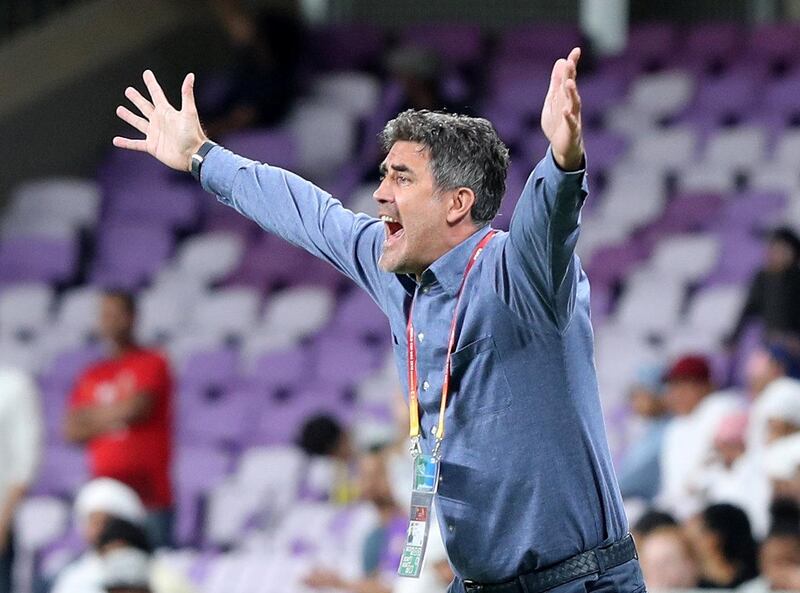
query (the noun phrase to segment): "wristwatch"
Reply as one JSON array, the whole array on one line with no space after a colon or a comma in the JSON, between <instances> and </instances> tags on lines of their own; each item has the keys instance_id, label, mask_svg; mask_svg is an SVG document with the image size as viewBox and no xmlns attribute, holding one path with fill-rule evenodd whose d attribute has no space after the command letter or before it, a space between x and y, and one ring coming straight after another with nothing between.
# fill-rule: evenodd
<instances>
[{"instance_id":1,"label":"wristwatch","mask_svg":"<svg viewBox=\"0 0 800 593\"><path fill-rule=\"evenodd\" d=\"M213 148L218 145L214 142L209 140L202 144L200 148L191 157L190 171L195 180L200 181L200 171L206 155Z\"/></svg>"}]
</instances>

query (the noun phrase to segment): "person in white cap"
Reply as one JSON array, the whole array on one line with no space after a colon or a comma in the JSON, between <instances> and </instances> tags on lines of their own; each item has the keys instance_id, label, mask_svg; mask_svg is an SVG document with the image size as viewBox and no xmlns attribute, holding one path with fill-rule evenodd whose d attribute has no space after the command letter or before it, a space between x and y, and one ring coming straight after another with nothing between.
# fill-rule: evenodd
<instances>
[{"instance_id":1,"label":"person in white cap","mask_svg":"<svg viewBox=\"0 0 800 593\"><path fill-rule=\"evenodd\" d=\"M131 488L120 482L109 478L98 478L86 484L79 492L74 505L75 517L80 531L88 547L86 551L75 561L66 567L58 576L51 593L103 593L101 586L101 560L95 548L101 533L109 518L118 518L143 527L146 516L146 511L139 497Z\"/></svg>"},{"instance_id":2,"label":"person in white cap","mask_svg":"<svg viewBox=\"0 0 800 593\"><path fill-rule=\"evenodd\" d=\"M764 423L765 444L769 444L800 431L800 381L783 377L771 383L763 393L760 405L760 421Z\"/></svg>"}]
</instances>

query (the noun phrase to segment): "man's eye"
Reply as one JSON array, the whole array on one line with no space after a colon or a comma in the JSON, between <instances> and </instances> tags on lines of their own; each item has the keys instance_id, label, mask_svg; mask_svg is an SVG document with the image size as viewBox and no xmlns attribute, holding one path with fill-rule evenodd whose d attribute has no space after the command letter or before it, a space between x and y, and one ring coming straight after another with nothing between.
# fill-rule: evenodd
<instances>
[{"instance_id":1,"label":"man's eye","mask_svg":"<svg viewBox=\"0 0 800 593\"><path fill-rule=\"evenodd\" d=\"M408 177L404 176L400 175L402 176L398 176L398 182L402 183L406 183L409 181Z\"/></svg>"}]
</instances>

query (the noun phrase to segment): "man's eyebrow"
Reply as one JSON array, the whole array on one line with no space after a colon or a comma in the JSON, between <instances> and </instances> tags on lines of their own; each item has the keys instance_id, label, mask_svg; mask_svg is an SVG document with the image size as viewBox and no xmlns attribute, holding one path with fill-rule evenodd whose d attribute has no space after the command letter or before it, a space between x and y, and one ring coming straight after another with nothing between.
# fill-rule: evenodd
<instances>
[{"instance_id":1,"label":"man's eyebrow","mask_svg":"<svg viewBox=\"0 0 800 593\"><path fill-rule=\"evenodd\" d=\"M400 172L409 172L413 174L413 172L407 165L403 164L395 165L394 164L390 167L394 170Z\"/></svg>"}]
</instances>

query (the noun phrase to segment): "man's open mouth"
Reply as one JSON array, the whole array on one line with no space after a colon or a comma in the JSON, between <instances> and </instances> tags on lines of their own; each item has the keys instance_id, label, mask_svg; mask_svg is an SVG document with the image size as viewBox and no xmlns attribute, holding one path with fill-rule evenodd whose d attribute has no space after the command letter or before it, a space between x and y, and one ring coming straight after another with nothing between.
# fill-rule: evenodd
<instances>
[{"instance_id":1,"label":"man's open mouth","mask_svg":"<svg viewBox=\"0 0 800 593\"><path fill-rule=\"evenodd\" d=\"M404 227L397 220L390 216L386 215L383 215L379 218L384 222L387 234L387 242L391 242L402 237L404 233Z\"/></svg>"}]
</instances>

